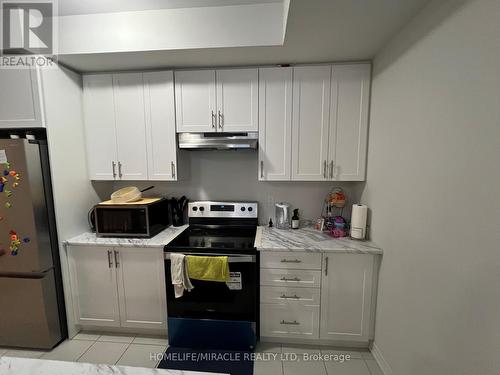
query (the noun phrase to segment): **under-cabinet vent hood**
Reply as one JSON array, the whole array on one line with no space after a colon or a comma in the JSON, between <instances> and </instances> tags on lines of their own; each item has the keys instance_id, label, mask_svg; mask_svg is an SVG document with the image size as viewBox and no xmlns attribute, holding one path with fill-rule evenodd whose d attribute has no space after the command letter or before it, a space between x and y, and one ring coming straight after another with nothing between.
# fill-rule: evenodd
<instances>
[{"instance_id":1,"label":"under-cabinet vent hood","mask_svg":"<svg viewBox=\"0 0 500 375\"><path fill-rule=\"evenodd\" d=\"M258 132L248 132L231 133L225 132L223 133L178 133L179 148L183 149L220 150L243 149L250 149L254 150L257 149L258 141Z\"/></svg>"}]
</instances>

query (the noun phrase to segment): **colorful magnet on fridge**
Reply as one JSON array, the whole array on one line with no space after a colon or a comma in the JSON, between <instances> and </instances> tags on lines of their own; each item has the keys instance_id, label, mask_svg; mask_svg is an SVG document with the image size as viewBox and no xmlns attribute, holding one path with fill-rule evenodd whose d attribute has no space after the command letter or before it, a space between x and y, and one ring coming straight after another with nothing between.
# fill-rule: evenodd
<instances>
[{"instance_id":1,"label":"colorful magnet on fridge","mask_svg":"<svg viewBox=\"0 0 500 375\"><path fill-rule=\"evenodd\" d=\"M4 170L3 173L4 176L8 176L9 174L9 170Z\"/></svg>"},{"instance_id":2,"label":"colorful magnet on fridge","mask_svg":"<svg viewBox=\"0 0 500 375\"><path fill-rule=\"evenodd\" d=\"M15 235L18 233L16 231L12 230L10 230L9 233L9 235Z\"/></svg>"},{"instance_id":3,"label":"colorful magnet on fridge","mask_svg":"<svg viewBox=\"0 0 500 375\"><path fill-rule=\"evenodd\" d=\"M3 192L4 190L5 185L2 183L0 183L0 192Z\"/></svg>"},{"instance_id":4,"label":"colorful magnet on fridge","mask_svg":"<svg viewBox=\"0 0 500 375\"><path fill-rule=\"evenodd\" d=\"M16 234L11 234L10 236L10 240L12 241L16 241L18 238Z\"/></svg>"},{"instance_id":5,"label":"colorful magnet on fridge","mask_svg":"<svg viewBox=\"0 0 500 375\"><path fill-rule=\"evenodd\" d=\"M23 242L25 243L29 243L30 242L30 238L29 237L25 237L24 239L23 237Z\"/></svg>"},{"instance_id":6,"label":"colorful magnet on fridge","mask_svg":"<svg viewBox=\"0 0 500 375\"><path fill-rule=\"evenodd\" d=\"M9 175L13 177L17 175L17 172L14 170L13 170L9 172Z\"/></svg>"},{"instance_id":7,"label":"colorful magnet on fridge","mask_svg":"<svg viewBox=\"0 0 500 375\"><path fill-rule=\"evenodd\" d=\"M12 195L12 191L8 190L5 190L4 192L7 197L10 197ZM0 193L2 190L4 189L0 190Z\"/></svg>"},{"instance_id":8,"label":"colorful magnet on fridge","mask_svg":"<svg viewBox=\"0 0 500 375\"><path fill-rule=\"evenodd\" d=\"M6 177L2 176L0 179L1 183L3 183L4 184L8 182L6 181L8 181Z\"/></svg>"},{"instance_id":9,"label":"colorful magnet on fridge","mask_svg":"<svg viewBox=\"0 0 500 375\"><path fill-rule=\"evenodd\" d=\"M4 168L9 169L10 169L10 163L6 162L8 163L4 163Z\"/></svg>"},{"instance_id":10,"label":"colorful magnet on fridge","mask_svg":"<svg viewBox=\"0 0 500 375\"><path fill-rule=\"evenodd\" d=\"M12 185L13 189L14 188L18 187L19 183L18 182L14 182Z\"/></svg>"},{"instance_id":11,"label":"colorful magnet on fridge","mask_svg":"<svg viewBox=\"0 0 500 375\"><path fill-rule=\"evenodd\" d=\"M14 249L16 250L11 250L11 255L13 256L17 256L18 254L18 249Z\"/></svg>"},{"instance_id":12,"label":"colorful magnet on fridge","mask_svg":"<svg viewBox=\"0 0 500 375\"><path fill-rule=\"evenodd\" d=\"M10 207L11 209L12 205L10 202L6 202L5 204L5 208L9 209Z\"/></svg>"}]
</instances>

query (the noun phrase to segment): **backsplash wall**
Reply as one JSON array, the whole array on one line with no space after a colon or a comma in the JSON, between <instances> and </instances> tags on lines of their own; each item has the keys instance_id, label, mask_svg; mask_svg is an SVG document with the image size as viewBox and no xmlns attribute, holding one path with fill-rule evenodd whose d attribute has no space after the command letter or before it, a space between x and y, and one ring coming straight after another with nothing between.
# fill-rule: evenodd
<instances>
[{"instance_id":1,"label":"backsplash wall","mask_svg":"<svg viewBox=\"0 0 500 375\"><path fill-rule=\"evenodd\" d=\"M178 171L182 180L175 182L152 181L100 182L94 182L94 186L103 200L108 198L112 191L122 187L134 185L143 188L154 184L155 189L148 191L144 196L156 196L179 197L186 194L190 201L199 200L246 200L259 202L259 222L266 225L270 217L274 217L274 203L281 201L289 202L294 208L299 208L300 219L315 219L320 215L326 194L334 187L342 187L348 196L348 205L344 210L344 217L350 217L351 204L359 201L365 182L258 182L258 153L254 151L184 151L179 154Z\"/></svg>"}]
</instances>

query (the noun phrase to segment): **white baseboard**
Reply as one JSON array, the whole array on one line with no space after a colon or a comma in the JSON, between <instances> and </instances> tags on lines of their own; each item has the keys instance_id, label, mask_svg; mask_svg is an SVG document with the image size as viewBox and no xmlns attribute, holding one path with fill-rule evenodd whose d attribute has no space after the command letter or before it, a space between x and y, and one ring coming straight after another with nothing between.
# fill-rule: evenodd
<instances>
[{"instance_id":1,"label":"white baseboard","mask_svg":"<svg viewBox=\"0 0 500 375\"><path fill-rule=\"evenodd\" d=\"M379 347L377 346L375 342L374 342L371 349L372 354L377 363L382 371L384 375L391 375L394 373L393 372L387 361L386 361L381 352Z\"/></svg>"}]
</instances>

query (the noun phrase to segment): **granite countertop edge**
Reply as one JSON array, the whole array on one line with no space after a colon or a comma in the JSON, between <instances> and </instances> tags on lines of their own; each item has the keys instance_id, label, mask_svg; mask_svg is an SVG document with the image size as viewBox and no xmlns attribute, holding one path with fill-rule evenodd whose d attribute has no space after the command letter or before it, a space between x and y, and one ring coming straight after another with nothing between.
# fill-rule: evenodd
<instances>
[{"instance_id":1,"label":"granite countertop edge","mask_svg":"<svg viewBox=\"0 0 500 375\"><path fill-rule=\"evenodd\" d=\"M182 225L184 226L176 227L170 226L155 236L150 238L101 237L97 237L95 233L90 231L82 233L63 242L65 245L78 246L103 246L126 247L133 247L156 248L165 246L183 232L189 225Z\"/></svg>"},{"instance_id":2,"label":"granite countertop edge","mask_svg":"<svg viewBox=\"0 0 500 375\"><path fill-rule=\"evenodd\" d=\"M276 252L280 251L299 252L344 253L382 255L384 250L371 241L365 241L348 238L333 238L326 234L316 231L309 227L296 230L280 230L263 226L259 226L257 230L255 244L256 249L261 252Z\"/></svg>"}]
</instances>

